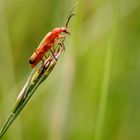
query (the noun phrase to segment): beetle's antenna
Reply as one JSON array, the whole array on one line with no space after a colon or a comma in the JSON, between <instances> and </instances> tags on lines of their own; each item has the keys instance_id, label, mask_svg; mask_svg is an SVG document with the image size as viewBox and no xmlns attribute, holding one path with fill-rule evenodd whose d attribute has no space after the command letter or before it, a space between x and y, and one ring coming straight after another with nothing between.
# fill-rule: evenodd
<instances>
[{"instance_id":1,"label":"beetle's antenna","mask_svg":"<svg viewBox=\"0 0 140 140\"><path fill-rule=\"evenodd\" d=\"M76 16L74 15L77 15L72 13L76 7L78 3L78 0L75 5L73 7L69 14L68 19L66 23L66 28L68 28L69 20L70 22L71 17Z\"/></svg>"}]
</instances>

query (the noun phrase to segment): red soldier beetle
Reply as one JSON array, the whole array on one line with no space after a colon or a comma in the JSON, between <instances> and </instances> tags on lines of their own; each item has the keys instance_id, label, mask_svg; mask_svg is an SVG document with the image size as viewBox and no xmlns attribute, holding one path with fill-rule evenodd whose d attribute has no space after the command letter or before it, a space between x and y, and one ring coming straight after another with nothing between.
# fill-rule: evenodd
<instances>
[{"instance_id":1,"label":"red soldier beetle","mask_svg":"<svg viewBox=\"0 0 140 140\"><path fill-rule=\"evenodd\" d=\"M53 51L50 49L54 46L55 42L59 45L61 45L62 46L59 39L61 38L65 39L65 37L66 36L62 35L59 34L64 33L70 35L69 31L68 30L68 25L71 18L72 17L76 14L74 14L72 13L75 8L77 4L76 2L76 4L72 9L69 14L65 27L61 27L55 28L45 36L41 42L38 47L32 55L29 60L29 64L30 63L32 68L33 68L42 60L44 62L43 58L48 51L52 51L51 52L53 55Z\"/></svg>"}]
</instances>

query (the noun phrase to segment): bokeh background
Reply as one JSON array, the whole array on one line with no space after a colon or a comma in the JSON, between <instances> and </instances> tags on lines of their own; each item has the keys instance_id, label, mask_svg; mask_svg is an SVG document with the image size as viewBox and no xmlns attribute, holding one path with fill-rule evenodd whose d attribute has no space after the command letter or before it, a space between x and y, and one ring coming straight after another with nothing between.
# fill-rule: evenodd
<instances>
[{"instance_id":1,"label":"bokeh background","mask_svg":"<svg viewBox=\"0 0 140 140\"><path fill-rule=\"evenodd\" d=\"M69 28L71 35L67 37L65 44L66 50L61 57L56 67L48 78L38 89L25 108L10 128L2 140L91 140L140 140L140 0L79 0L79 3L75 11L77 15L70 21ZM76 1L72 0L0 0L0 127L1 127L12 108L15 100L31 71L32 70L28 63L29 58L44 36L55 27L64 26L69 12Z\"/></svg>"}]
</instances>

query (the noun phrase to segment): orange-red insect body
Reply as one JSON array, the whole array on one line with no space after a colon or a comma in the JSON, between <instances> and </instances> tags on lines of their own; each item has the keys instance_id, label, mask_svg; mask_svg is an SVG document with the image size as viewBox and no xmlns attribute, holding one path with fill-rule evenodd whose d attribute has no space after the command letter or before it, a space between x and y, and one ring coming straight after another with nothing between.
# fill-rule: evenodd
<instances>
[{"instance_id":1,"label":"orange-red insect body","mask_svg":"<svg viewBox=\"0 0 140 140\"><path fill-rule=\"evenodd\" d=\"M48 52L51 48L53 46L54 46L55 41L60 41L57 39L61 38L65 38L65 36L61 36L60 33L64 32L65 33L69 34L69 33L66 27L62 27L58 28L53 29L53 31L52 31L47 34L39 45L39 46L30 58L29 61L30 65L31 63L32 68L36 66L43 57L47 51Z\"/></svg>"},{"instance_id":2,"label":"orange-red insect body","mask_svg":"<svg viewBox=\"0 0 140 140\"><path fill-rule=\"evenodd\" d=\"M62 32L68 34L69 34L68 29L68 24L72 16L76 15L74 14L72 14L72 13L75 8L77 4L76 4L72 9L68 17L68 19L66 23L66 26L64 27L55 28L50 32L46 35L39 45L38 47L30 58L29 61L29 62L31 65L33 69L40 61L40 60L44 60L42 58L44 57L45 53L49 51L54 45L56 41L59 45L60 41L58 40L61 38L65 38L65 36L64 35L60 35Z\"/></svg>"}]
</instances>

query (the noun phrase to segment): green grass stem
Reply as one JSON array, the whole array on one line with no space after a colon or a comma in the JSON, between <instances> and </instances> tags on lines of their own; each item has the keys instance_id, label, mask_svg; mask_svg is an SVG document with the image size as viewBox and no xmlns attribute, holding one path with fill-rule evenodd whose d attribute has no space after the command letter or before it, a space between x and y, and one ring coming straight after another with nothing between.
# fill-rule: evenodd
<instances>
[{"instance_id":1,"label":"green grass stem","mask_svg":"<svg viewBox=\"0 0 140 140\"><path fill-rule=\"evenodd\" d=\"M32 71L26 83L23 88L19 94L19 96L18 96L13 108L8 118L4 124L1 130L0 131L0 139L1 139L7 130L11 125L16 118L20 113L32 96L33 94L41 83L46 79L53 69L57 62L55 59L56 58L58 59L60 55L64 48L62 46L61 48L56 50L54 54L55 56L55 58L52 56L49 57L40 68Z\"/></svg>"}]
</instances>

